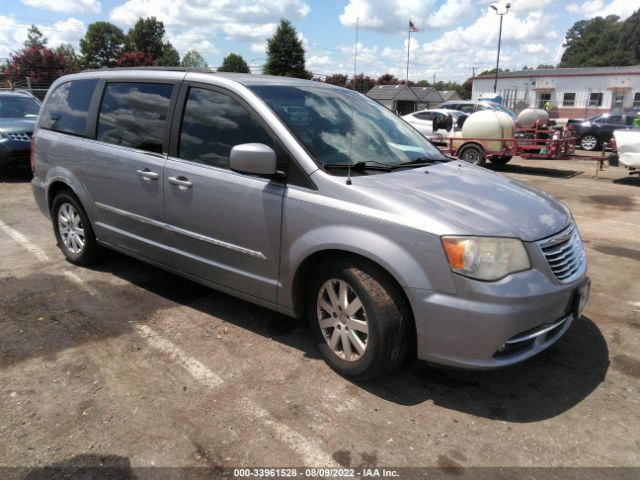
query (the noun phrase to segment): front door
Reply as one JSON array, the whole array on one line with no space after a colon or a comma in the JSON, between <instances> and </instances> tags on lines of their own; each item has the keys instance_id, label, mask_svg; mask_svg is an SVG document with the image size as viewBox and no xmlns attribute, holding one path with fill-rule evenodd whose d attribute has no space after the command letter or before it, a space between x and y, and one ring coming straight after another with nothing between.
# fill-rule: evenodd
<instances>
[{"instance_id":1,"label":"front door","mask_svg":"<svg viewBox=\"0 0 640 480\"><path fill-rule=\"evenodd\" d=\"M163 152L163 142L168 147L170 101L174 90L174 85L170 83L128 82L108 82L105 87L98 117L96 140L85 140L82 153L82 180L93 199L97 216L95 224L98 235L101 239L148 259L162 263L169 263L169 250L164 226L163 183L166 156Z\"/></svg>"},{"instance_id":2,"label":"front door","mask_svg":"<svg viewBox=\"0 0 640 480\"><path fill-rule=\"evenodd\" d=\"M233 146L246 143L261 143L274 147L274 141L257 119L256 115L231 94L210 87L192 85L181 95L184 112L174 124L180 130L173 136L176 144L165 166L165 204L168 234L174 253L174 267L213 283L265 300L275 303L278 278L280 239L284 186L267 178L233 172L229 168L229 154Z\"/></svg>"}]
</instances>

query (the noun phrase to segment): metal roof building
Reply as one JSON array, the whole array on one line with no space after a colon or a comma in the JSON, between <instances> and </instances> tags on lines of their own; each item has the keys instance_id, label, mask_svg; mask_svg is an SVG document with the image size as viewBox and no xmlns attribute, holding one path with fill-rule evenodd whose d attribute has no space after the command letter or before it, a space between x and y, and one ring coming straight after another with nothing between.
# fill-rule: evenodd
<instances>
[{"instance_id":1,"label":"metal roof building","mask_svg":"<svg viewBox=\"0 0 640 480\"><path fill-rule=\"evenodd\" d=\"M543 108L548 101L553 103L552 116L563 118L586 117L600 113L640 108L640 65L638 66L571 68L534 69L499 73L496 93L502 97L505 106L516 111L529 107ZM477 100L481 95L493 93L495 75L481 75L473 78L472 99Z\"/></svg>"},{"instance_id":2,"label":"metal roof building","mask_svg":"<svg viewBox=\"0 0 640 480\"><path fill-rule=\"evenodd\" d=\"M395 112L402 115L415 111L420 100L413 89L403 84L398 85L376 85L369 90L366 95L371 98L377 101L386 107Z\"/></svg>"}]
</instances>

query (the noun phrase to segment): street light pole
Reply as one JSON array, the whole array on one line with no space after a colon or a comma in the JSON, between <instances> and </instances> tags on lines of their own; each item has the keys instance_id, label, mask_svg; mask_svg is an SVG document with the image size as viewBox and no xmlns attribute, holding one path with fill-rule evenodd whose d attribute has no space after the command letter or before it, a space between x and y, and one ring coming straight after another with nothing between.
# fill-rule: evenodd
<instances>
[{"instance_id":1,"label":"street light pole","mask_svg":"<svg viewBox=\"0 0 640 480\"><path fill-rule=\"evenodd\" d=\"M491 5L491 7L496 13L500 17L499 32L498 48L497 53L497 59L493 92L496 93L497 89L498 74L499 68L500 51L501 45L501 36L502 32L503 16L508 13L511 5L508 2L505 6L505 11L501 13L496 5Z\"/></svg>"}]
</instances>

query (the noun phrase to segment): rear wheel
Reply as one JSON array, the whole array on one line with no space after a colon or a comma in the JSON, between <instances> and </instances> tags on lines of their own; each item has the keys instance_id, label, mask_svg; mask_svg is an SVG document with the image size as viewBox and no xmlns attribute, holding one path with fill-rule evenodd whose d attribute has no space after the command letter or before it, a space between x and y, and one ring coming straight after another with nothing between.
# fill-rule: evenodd
<instances>
[{"instance_id":1,"label":"rear wheel","mask_svg":"<svg viewBox=\"0 0 640 480\"><path fill-rule=\"evenodd\" d=\"M484 166L486 159L485 160L484 150L478 145L467 145L462 147L458 153L458 157L459 159L478 166Z\"/></svg>"},{"instance_id":2,"label":"rear wheel","mask_svg":"<svg viewBox=\"0 0 640 480\"><path fill-rule=\"evenodd\" d=\"M512 158L512 156L494 156L490 158L491 163L497 165L503 165L508 163Z\"/></svg>"},{"instance_id":3,"label":"rear wheel","mask_svg":"<svg viewBox=\"0 0 640 480\"><path fill-rule=\"evenodd\" d=\"M338 373L355 380L367 380L384 375L397 367L405 357L407 351L409 314L402 296L395 285L379 269L356 262L331 262L321 267L313 276L308 294L307 307L308 320L323 358Z\"/></svg>"},{"instance_id":4,"label":"rear wheel","mask_svg":"<svg viewBox=\"0 0 640 480\"><path fill-rule=\"evenodd\" d=\"M72 263L79 265L87 265L95 261L99 252L99 247L90 223L80 203L75 196L67 192L62 192L55 197L52 207L52 218L53 226L58 245L65 257Z\"/></svg>"},{"instance_id":5,"label":"rear wheel","mask_svg":"<svg viewBox=\"0 0 640 480\"><path fill-rule=\"evenodd\" d=\"M580 138L579 143L583 150L592 151L596 149L598 145L598 140L596 136L592 134L586 134Z\"/></svg>"}]
</instances>

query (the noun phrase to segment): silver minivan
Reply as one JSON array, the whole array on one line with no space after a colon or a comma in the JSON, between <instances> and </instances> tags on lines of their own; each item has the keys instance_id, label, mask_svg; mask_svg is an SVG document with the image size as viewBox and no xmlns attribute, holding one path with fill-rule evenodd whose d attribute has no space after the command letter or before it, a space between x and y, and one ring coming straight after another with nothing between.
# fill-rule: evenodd
<instances>
[{"instance_id":1,"label":"silver minivan","mask_svg":"<svg viewBox=\"0 0 640 480\"><path fill-rule=\"evenodd\" d=\"M541 352L559 339L584 310L589 294L586 259L579 231L566 206L544 193L478 167L448 158L409 125L378 104L353 91L316 82L279 77L144 69L115 69L68 75L54 82L45 99L32 142L33 191L40 210L51 219L58 246L70 262L84 266L95 260L102 247L112 248L211 287L290 316L307 318L325 361L338 372L353 379L369 379L392 371L408 354L437 364L476 369L490 369L511 365Z\"/></svg>"}]
</instances>

